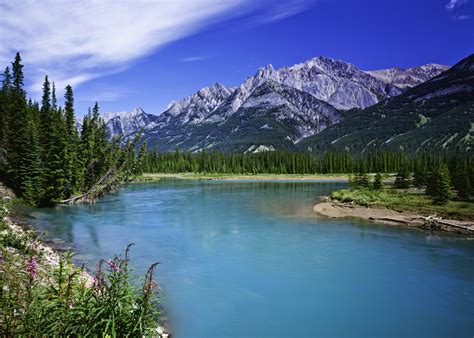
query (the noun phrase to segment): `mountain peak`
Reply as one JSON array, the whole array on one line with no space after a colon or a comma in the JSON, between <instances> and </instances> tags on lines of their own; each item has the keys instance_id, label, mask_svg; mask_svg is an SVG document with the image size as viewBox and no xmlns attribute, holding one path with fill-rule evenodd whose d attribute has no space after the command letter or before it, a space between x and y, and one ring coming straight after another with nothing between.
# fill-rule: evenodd
<instances>
[{"instance_id":1,"label":"mountain peak","mask_svg":"<svg viewBox=\"0 0 474 338\"><path fill-rule=\"evenodd\" d=\"M274 74L275 70L272 64L268 64L267 66L259 68L257 72L255 77L258 79L265 78L270 78L273 72Z\"/></svg>"}]
</instances>

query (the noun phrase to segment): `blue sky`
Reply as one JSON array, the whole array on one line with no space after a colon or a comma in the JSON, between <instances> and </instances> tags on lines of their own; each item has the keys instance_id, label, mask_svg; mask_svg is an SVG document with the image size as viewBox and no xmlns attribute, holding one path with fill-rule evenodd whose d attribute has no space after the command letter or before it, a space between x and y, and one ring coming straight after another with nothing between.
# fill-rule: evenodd
<instances>
[{"instance_id":1,"label":"blue sky","mask_svg":"<svg viewBox=\"0 0 474 338\"><path fill-rule=\"evenodd\" d=\"M0 10L5 14L0 19L0 62L5 66L18 49L23 55L27 80L27 89L31 97L38 97L42 79L46 73L61 87L70 82L75 90L77 115L82 115L97 99L103 112L129 110L139 106L149 113L161 113L170 101L179 99L215 82L235 87L262 66L271 63L276 68L301 62L316 56L322 55L350 62L363 69L371 70L396 66L408 67L429 63L453 64L474 51L474 0L252 0L177 0L173 2L149 1L53 1L49 4L0 0Z\"/></svg>"}]
</instances>

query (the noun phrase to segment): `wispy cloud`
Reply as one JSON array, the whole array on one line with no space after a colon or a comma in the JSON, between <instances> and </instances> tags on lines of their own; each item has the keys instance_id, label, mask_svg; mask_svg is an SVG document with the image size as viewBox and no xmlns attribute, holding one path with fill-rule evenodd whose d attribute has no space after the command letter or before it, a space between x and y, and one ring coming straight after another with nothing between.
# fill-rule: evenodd
<instances>
[{"instance_id":1,"label":"wispy cloud","mask_svg":"<svg viewBox=\"0 0 474 338\"><path fill-rule=\"evenodd\" d=\"M41 87L41 81L46 71L55 82L58 88L62 88L68 83L75 85L105 75L114 73L125 69L135 60L146 55L170 42L197 31L202 27L221 19L244 8L245 0L191 0L157 1L70 0L18 1L0 0L0 46L0 61L4 66L12 59L16 51L20 51L29 71L35 77L31 90L38 91Z\"/></svg>"},{"instance_id":2,"label":"wispy cloud","mask_svg":"<svg viewBox=\"0 0 474 338\"><path fill-rule=\"evenodd\" d=\"M137 93L137 91L125 87L119 86L110 86L109 84L106 88L102 87L97 87L91 88L90 93L81 96L79 101L88 102L92 102L96 101L101 102L113 102L125 97L127 97Z\"/></svg>"},{"instance_id":3,"label":"wispy cloud","mask_svg":"<svg viewBox=\"0 0 474 338\"><path fill-rule=\"evenodd\" d=\"M191 56L187 57L180 58L179 61L184 63L195 62L205 60L209 58L208 56Z\"/></svg>"},{"instance_id":4,"label":"wispy cloud","mask_svg":"<svg viewBox=\"0 0 474 338\"><path fill-rule=\"evenodd\" d=\"M450 0L448 4L446 5L446 9L448 10L452 10L460 6L469 2L469 0Z\"/></svg>"},{"instance_id":5,"label":"wispy cloud","mask_svg":"<svg viewBox=\"0 0 474 338\"><path fill-rule=\"evenodd\" d=\"M261 23L278 21L306 10L316 0L175 0L171 1L159 0L48 0L38 1L20 0L16 1L0 0L0 66L7 66L17 51L21 52L29 77L33 79L29 91L39 93L45 73L54 81L59 91L68 84L75 86L93 79L125 70L133 64L136 60L149 54L171 42L196 32L204 27L228 18L248 14ZM194 62L206 58L198 55L182 58L180 62Z\"/></svg>"},{"instance_id":6,"label":"wispy cloud","mask_svg":"<svg viewBox=\"0 0 474 338\"><path fill-rule=\"evenodd\" d=\"M456 20L460 21L467 20L471 18L471 15L458 15L456 16L457 15L453 16L453 19Z\"/></svg>"},{"instance_id":7,"label":"wispy cloud","mask_svg":"<svg viewBox=\"0 0 474 338\"><path fill-rule=\"evenodd\" d=\"M264 23L273 22L279 21L295 15L305 11L311 7L314 4L315 0L292 0L288 1L283 1L279 2L277 1L274 5L269 7L260 17L260 21Z\"/></svg>"}]
</instances>

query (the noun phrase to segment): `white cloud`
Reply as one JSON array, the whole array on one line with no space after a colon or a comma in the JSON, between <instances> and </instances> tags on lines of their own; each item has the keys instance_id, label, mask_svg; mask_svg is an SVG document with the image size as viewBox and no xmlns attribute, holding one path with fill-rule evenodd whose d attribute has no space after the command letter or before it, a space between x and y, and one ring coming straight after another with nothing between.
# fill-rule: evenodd
<instances>
[{"instance_id":1,"label":"white cloud","mask_svg":"<svg viewBox=\"0 0 474 338\"><path fill-rule=\"evenodd\" d=\"M170 42L192 33L204 26L243 9L244 0L185 0L163 1L88 0L76 1L71 0L19 1L0 0L0 63L5 66L11 60L16 52L20 51L29 72L33 74L34 80L31 90L36 91L40 90L44 73L49 74L50 79L54 80L58 89L63 87L67 84L76 85L95 78L120 71L126 68L135 60L146 55Z\"/></svg>"},{"instance_id":2,"label":"white cloud","mask_svg":"<svg viewBox=\"0 0 474 338\"><path fill-rule=\"evenodd\" d=\"M278 21L305 10L315 0L135 0L41 0L0 0L0 66L8 65L18 50L21 54L26 67L27 76L33 81L28 90L36 94L40 92L43 79L46 73L55 84L59 95L64 87L68 84L75 86L102 76L123 71L140 58L171 42L193 33L210 24L246 13L253 12L261 23ZM204 56L190 56L179 61L190 62L202 60Z\"/></svg>"},{"instance_id":3,"label":"white cloud","mask_svg":"<svg viewBox=\"0 0 474 338\"><path fill-rule=\"evenodd\" d=\"M210 58L206 56L188 56L190 57L186 57L179 59L179 61L185 63L201 61Z\"/></svg>"},{"instance_id":4,"label":"white cloud","mask_svg":"<svg viewBox=\"0 0 474 338\"><path fill-rule=\"evenodd\" d=\"M471 18L471 15L456 15L458 16L453 16L453 19L455 20L464 21L462 20L467 20Z\"/></svg>"},{"instance_id":5,"label":"white cloud","mask_svg":"<svg viewBox=\"0 0 474 338\"><path fill-rule=\"evenodd\" d=\"M446 7L447 10L451 10L455 9L455 8L467 3L470 0L450 0Z\"/></svg>"},{"instance_id":6,"label":"white cloud","mask_svg":"<svg viewBox=\"0 0 474 338\"><path fill-rule=\"evenodd\" d=\"M276 4L269 9L261 18L261 22L273 22L282 20L300 13L306 11L310 7L311 7L314 1L302 0L291 0L289 1L285 1L275 2Z\"/></svg>"}]
</instances>

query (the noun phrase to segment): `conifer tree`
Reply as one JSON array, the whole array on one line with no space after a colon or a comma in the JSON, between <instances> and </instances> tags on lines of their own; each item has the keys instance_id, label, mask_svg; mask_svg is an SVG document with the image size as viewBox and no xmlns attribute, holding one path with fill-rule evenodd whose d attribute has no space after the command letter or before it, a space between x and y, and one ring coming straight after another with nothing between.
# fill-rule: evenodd
<instances>
[{"instance_id":1,"label":"conifer tree","mask_svg":"<svg viewBox=\"0 0 474 338\"><path fill-rule=\"evenodd\" d=\"M71 188L71 190L75 190L80 189L82 180L82 165L80 157L78 153L79 151L79 137L75 123L74 104L74 99L72 87L68 84L65 89L65 106L64 110L68 148L68 154L67 171Z\"/></svg>"},{"instance_id":2,"label":"conifer tree","mask_svg":"<svg viewBox=\"0 0 474 338\"><path fill-rule=\"evenodd\" d=\"M52 83L52 88L51 103L51 107L52 111L57 111L58 108L57 103L56 91L55 87L55 83L53 81Z\"/></svg>"},{"instance_id":3,"label":"conifer tree","mask_svg":"<svg viewBox=\"0 0 474 338\"><path fill-rule=\"evenodd\" d=\"M144 141L141 146L139 152L138 158L138 162L136 166L135 175L141 175L143 172L145 166L147 150L147 143L148 142Z\"/></svg>"},{"instance_id":4,"label":"conifer tree","mask_svg":"<svg viewBox=\"0 0 474 338\"><path fill-rule=\"evenodd\" d=\"M457 196L461 199L469 199L470 195L471 187L471 183L469 177L469 173L466 167L461 163L456 163L452 171L452 182L454 187L457 192Z\"/></svg>"},{"instance_id":5,"label":"conifer tree","mask_svg":"<svg viewBox=\"0 0 474 338\"><path fill-rule=\"evenodd\" d=\"M9 175L12 179L11 184L16 193L20 196L26 195L28 203L36 203L41 189L40 185L41 175L41 162L38 153L38 148L37 136L32 118L28 113L26 98L26 93L23 88L24 83L23 66L21 63L21 57L18 52L12 65L12 102L10 118L8 122L9 126L8 137L9 142L8 153L8 165Z\"/></svg>"},{"instance_id":6,"label":"conifer tree","mask_svg":"<svg viewBox=\"0 0 474 338\"><path fill-rule=\"evenodd\" d=\"M67 131L65 119L61 109L52 110L51 143L51 147L47 156L48 163L45 167L44 180L44 194L41 203L43 205L54 205L64 198L68 197L71 191L71 187L67 170L69 161Z\"/></svg>"},{"instance_id":7,"label":"conifer tree","mask_svg":"<svg viewBox=\"0 0 474 338\"><path fill-rule=\"evenodd\" d=\"M452 198L451 181L450 177L449 168L446 163L442 163L436 171L433 179L435 186L433 190L433 202L436 204L444 204L448 202Z\"/></svg>"},{"instance_id":8,"label":"conifer tree","mask_svg":"<svg viewBox=\"0 0 474 338\"><path fill-rule=\"evenodd\" d=\"M417 188L421 188L427 184L427 173L422 169L418 169L414 171L413 180L413 185Z\"/></svg>"},{"instance_id":9,"label":"conifer tree","mask_svg":"<svg viewBox=\"0 0 474 338\"><path fill-rule=\"evenodd\" d=\"M2 85L0 93L0 174L3 176L7 175L6 168L7 170L7 159L8 137L8 124L10 108L11 98L11 77L9 67L6 68L3 74Z\"/></svg>"},{"instance_id":10,"label":"conifer tree","mask_svg":"<svg viewBox=\"0 0 474 338\"><path fill-rule=\"evenodd\" d=\"M410 173L406 167L405 165L397 174L395 179L394 186L395 188L400 189L407 189L410 187L411 183L410 177Z\"/></svg>"},{"instance_id":11,"label":"conifer tree","mask_svg":"<svg viewBox=\"0 0 474 338\"><path fill-rule=\"evenodd\" d=\"M51 141L52 127L52 121L51 114L52 116L51 95L51 90L49 81L46 75L43 85L43 91L41 105L40 113L39 138L41 143L43 147L43 159L47 159L45 157L49 150Z\"/></svg>"},{"instance_id":12,"label":"conifer tree","mask_svg":"<svg viewBox=\"0 0 474 338\"><path fill-rule=\"evenodd\" d=\"M382 175L380 173L376 173L373 184L373 189L376 190L382 190L383 188L383 184Z\"/></svg>"}]
</instances>

